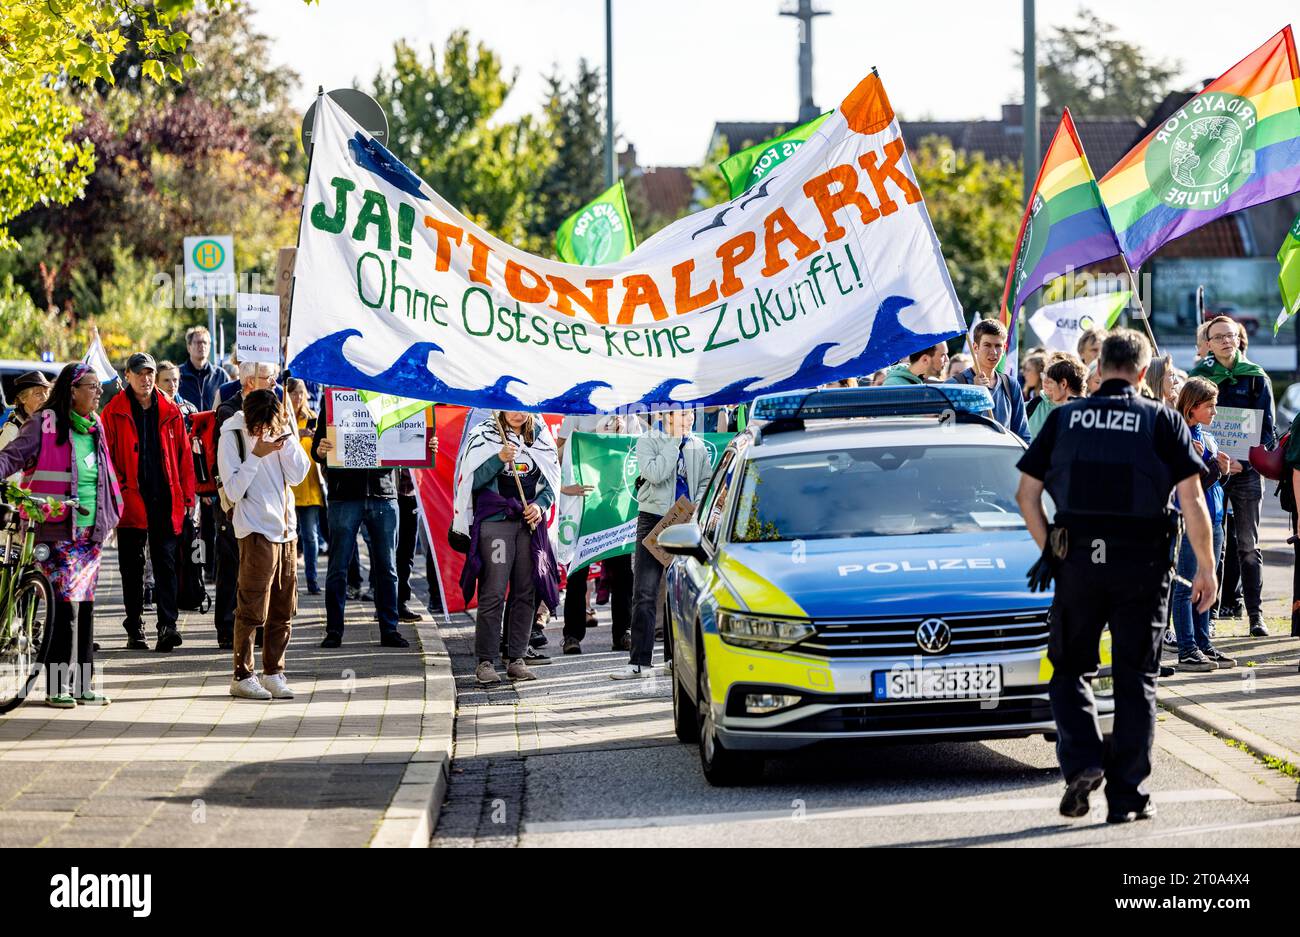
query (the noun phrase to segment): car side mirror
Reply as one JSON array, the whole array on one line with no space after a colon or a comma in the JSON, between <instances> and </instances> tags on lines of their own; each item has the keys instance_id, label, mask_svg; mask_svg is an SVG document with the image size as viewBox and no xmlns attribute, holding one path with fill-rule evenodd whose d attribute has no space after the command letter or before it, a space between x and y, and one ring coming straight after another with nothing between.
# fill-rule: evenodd
<instances>
[{"instance_id":1,"label":"car side mirror","mask_svg":"<svg viewBox=\"0 0 1300 937\"><path fill-rule=\"evenodd\" d=\"M698 524L692 521L687 523L670 526L661 531L657 539L658 546L668 554L676 556L690 556L702 562L708 560L702 545L702 533Z\"/></svg>"}]
</instances>

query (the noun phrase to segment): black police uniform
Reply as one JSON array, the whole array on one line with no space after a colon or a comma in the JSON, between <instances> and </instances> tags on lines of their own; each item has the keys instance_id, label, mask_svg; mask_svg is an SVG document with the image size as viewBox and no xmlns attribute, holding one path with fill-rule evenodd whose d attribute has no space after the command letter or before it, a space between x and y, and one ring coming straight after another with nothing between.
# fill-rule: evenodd
<instances>
[{"instance_id":1,"label":"black police uniform","mask_svg":"<svg viewBox=\"0 0 1300 937\"><path fill-rule=\"evenodd\" d=\"M1058 728L1058 759L1067 784L1087 768L1104 768L1110 812L1142 811L1150 797L1145 790L1154 735L1160 643L1167 619L1174 517L1169 503L1178 481L1199 476L1200 464L1185 423L1173 409L1139 395L1130 383L1114 378L1103 383L1095 396L1066 403L1052 412L1017 467L1025 474L1041 481L1057 507L1053 526L1066 530L1067 553L1056 565L1048 656L1054 668L1048 691ZM1110 624L1115 712L1109 751L1105 752L1089 678L1097 672L1100 635L1105 625Z\"/></svg>"}]
</instances>

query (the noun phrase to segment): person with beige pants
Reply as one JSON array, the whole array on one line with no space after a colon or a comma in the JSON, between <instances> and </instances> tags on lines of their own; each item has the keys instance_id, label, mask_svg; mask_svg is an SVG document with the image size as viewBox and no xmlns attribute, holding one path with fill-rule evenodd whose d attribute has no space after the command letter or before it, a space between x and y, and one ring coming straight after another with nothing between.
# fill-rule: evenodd
<instances>
[{"instance_id":1,"label":"person with beige pants","mask_svg":"<svg viewBox=\"0 0 1300 937\"><path fill-rule=\"evenodd\" d=\"M229 693L234 697L260 700L294 698L284 673L292 619L296 611L296 515L292 486L302 483L312 466L306 454L296 442L293 423L273 391L257 390L244 397L242 410L225 421L218 450L219 474L225 499L233 503L232 525L240 546L234 637L234 672ZM254 639L257 628L264 628L262 681L255 674Z\"/></svg>"}]
</instances>

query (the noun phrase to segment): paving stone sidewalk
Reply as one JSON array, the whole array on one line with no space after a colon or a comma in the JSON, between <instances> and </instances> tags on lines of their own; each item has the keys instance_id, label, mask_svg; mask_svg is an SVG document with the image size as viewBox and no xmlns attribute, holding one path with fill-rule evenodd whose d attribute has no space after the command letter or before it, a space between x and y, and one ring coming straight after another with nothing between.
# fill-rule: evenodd
<instances>
[{"instance_id":1,"label":"paving stone sidewalk","mask_svg":"<svg viewBox=\"0 0 1300 937\"><path fill-rule=\"evenodd\" d=\"M96 606L97 662L111 706L61 711L44 707L42 694L0 719L0 846L366 846L375 836L411 762L429 758L421 743L425 714L425 668L415 627L402 625L411 649L380 648L372 604L350 601L344 646L329 651L318 647L324 631L323 596L308 596L303 588L288 657L288 674L296 699L264 703L230 698L231 653L217 649L212 614L184 613L180 621L184 644L170 654L126 650L116 552L106 551ZM153 615L145 614L152 645Z\"/></svg>"}]
</instances>

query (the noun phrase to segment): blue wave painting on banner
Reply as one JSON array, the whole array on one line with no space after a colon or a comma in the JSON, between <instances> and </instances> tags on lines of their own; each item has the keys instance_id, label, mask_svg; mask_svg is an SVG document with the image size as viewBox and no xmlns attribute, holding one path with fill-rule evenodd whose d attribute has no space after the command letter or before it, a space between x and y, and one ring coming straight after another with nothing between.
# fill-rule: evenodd
<instances>
[{"instance_id":1,"label":"blue wave painting on banner","mask_svg":"<svg viewBox=\"0 0 1300 937\"><path fill-rule=\"evenodd\" d=\"M722 405L868 373L964 331L962 316L891 107L876 75L861 83L805 144L754 190L728 204L676 221L614 265L578 267L531 255L493 237L457 211L324 96L316 110L315 145L296 266L289 364L295 374L326 383L468 406L583 414L634 406Z\"/></svg>"}]
</instances>

